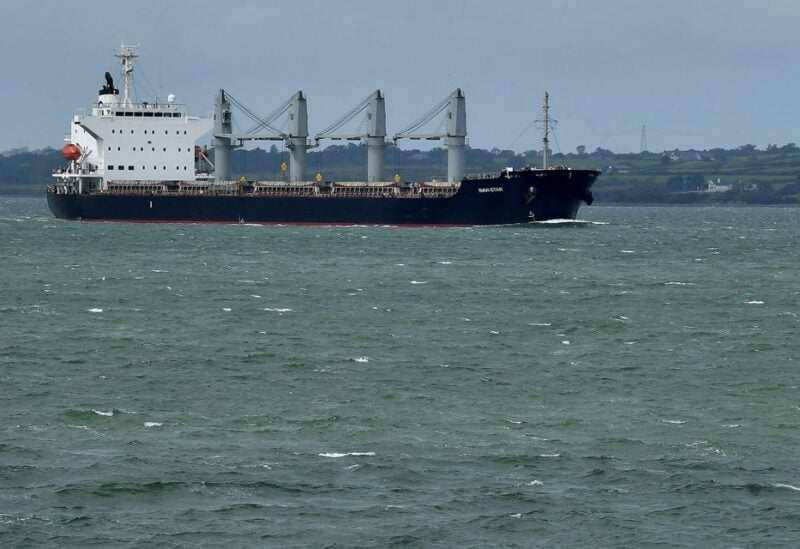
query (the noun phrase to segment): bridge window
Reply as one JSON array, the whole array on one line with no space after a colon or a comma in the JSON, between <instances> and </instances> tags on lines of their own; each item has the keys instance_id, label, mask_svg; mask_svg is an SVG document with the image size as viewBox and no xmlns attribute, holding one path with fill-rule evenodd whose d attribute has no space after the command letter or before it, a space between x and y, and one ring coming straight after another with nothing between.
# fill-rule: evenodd
<instances>
[{"instance_id":1,"label":"bridge window","mask_svg":"<svg viewBox=\"0 0 800 549\"><path fill-rule=\"evenodd\" d=\"M110 170L114 170L114 166L113 165L109 165L108 168Z\"/></svg>"},{"instance_id":2,"label":"bridge window","mask_svg":"<svg viewBox=\"0 0 800 549\"><path fill-rule=\"evenodd\" d=\"M128 166L128 170L134 170L134 166L130 165Z\"/></svg>"}]
</instances>

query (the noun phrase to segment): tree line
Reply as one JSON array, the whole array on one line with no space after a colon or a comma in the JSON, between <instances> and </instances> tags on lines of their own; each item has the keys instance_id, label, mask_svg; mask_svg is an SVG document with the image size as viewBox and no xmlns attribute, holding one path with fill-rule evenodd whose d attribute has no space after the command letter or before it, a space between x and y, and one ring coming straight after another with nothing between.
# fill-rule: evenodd
<instances>
[{"instance_id":1,"label":"tree line","mask_svg":"<svg viewBox=\"0 0 800 549\"><path fill-rule=\"evenodd\" d=\"M550 164L602 170L603 174L593 189L597 203L728 203L791 204L800 203L800 149L793 142L782 146L769 144L764 150L749 144L732 149L682 150L620 154L600 147L589 153L584 145L569 153L550 151ZM0 153L0 194L41 194L52 179L52 172L66 163L58 149L47 148L33 151L21 149ZM306 178L310 180L319 172L327 180L363 180L366 175L367 148L363 144L351 142L308 151ZM395 174L408 181L427 181L446 178L447 150L439 147L428 150L399 148L391 145L385 151L385 180L392 180ZM288 161L288 151L274 145L268 149L238 149L233 152L232 171L236 177L265 180L282 179L281 164ZM510 150L467 147L465 173L496 173L506 167L541 166L542 151L531 150L518 153Z\"/></svg>"}]
</instances>

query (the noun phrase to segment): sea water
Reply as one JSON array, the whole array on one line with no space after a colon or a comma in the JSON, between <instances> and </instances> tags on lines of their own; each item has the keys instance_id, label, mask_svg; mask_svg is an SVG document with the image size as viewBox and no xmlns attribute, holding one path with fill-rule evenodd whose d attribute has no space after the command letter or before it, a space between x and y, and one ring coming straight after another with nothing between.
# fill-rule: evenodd
<instances>
[{"instance_id":1,"label":"sea water","mask_svg":"<svg viewBox=\"0 0 800 549\"><path fill-rule=\"evenodd\" d=\"M1 198L0 213L0 534L1 546L320 547L654 546L711 547L796 546L800 537L800 343L800 210L787 208L583 207L578 223L478 228L317 227L67 222L53 219L42 199Z\"/></svg>"}]
</instances>

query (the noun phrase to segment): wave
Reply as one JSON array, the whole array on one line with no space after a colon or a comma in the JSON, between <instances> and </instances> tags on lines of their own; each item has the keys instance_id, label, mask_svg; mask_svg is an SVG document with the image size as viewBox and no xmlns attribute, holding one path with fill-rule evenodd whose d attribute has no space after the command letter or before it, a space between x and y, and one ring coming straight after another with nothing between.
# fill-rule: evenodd
<instances>
[{"instance_id":1,"label":"wave","mask_svg":"<svg viewBox=\"0 0 800 549\"><path fill-rule=\"evenodd\" d=\"M368 452L354 452L340 453L334 452L324 453L320 453L317 455L321 457L332 458L338 458L350 456L357 457L372 457L376 455L374 451L370 451Z\"/></svg>"}]
</instances>

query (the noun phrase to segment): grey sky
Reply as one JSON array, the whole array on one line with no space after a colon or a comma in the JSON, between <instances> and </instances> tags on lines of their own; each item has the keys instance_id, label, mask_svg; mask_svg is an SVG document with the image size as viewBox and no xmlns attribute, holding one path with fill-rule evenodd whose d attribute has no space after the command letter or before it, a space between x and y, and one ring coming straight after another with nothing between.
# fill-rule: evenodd
<instances>
[{"instance_id":1,"label":"grey sky","mask_svg":"<svg viewBox=\"0 0 800 549\"><path fill-rule=\"evenodd\" d=\"M223 86L259 113L266 114L300 88L308 97L310 131L322 129L378 87L385 91L388 132L398 131L458 86L466 93L470 145L485 148L508 148L538 114L544 89L550 91L552 115L559 120L556 135L561 151L573 151L577 145L609 148L618 152L639 150L641 124L647 124L648 149L734 147L739 145L799 142L797 93L800 80L800 3L796 0L551 0L505 0L303 1L139 0L132 2L77 0L3 0L0 69L3 94L0 148L60 146L72 113L93 103L106 70L119 74L113 53L122 40L141 45L138 67L162 98L174 92L194 115L210 112L216 90ZM515 151L540 147L536 129L531 129L514 143Z\"/></svg>"}]
</instances>

